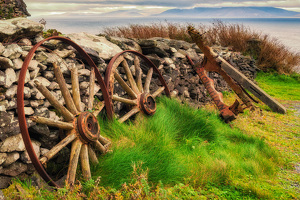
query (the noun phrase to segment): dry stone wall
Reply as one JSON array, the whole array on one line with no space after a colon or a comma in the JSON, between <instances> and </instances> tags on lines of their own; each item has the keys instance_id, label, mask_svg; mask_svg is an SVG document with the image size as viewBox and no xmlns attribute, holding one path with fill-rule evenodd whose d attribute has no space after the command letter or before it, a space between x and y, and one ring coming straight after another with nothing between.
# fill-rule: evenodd
<instances>
[{"instance_id":1,"label":"dry stone wall","mask_svg":"<svg viewBox=\"0 0 300 200\"><path fill-rule=\"evenodd\" d=\"M25 177L31 174L34 170L24 145L20 132L16 109L17 107L16 98L18 79L23 62L32 46L43 39L41 33L43 26L23 18L0 22L0 134L0 188L7 187L12 177ZM198 106L211 100L200 80L185 58L185 53L189 54L193 60L201 60L203 56L199 48L193 44L182 41L161 38L143 39L143 40L91 35L86 33L65 35L83 47L86 52L90 55L97 65L99 70L103 77L108 63L113 56L123 50L129 49L138 51L146 55L160 70L174 96ZM83 104L87 104L89 67L73 48L55 40L44 43L46 48L39 48L29 66L26 76L24 92L25 113L34 148L38 156L42 155L61 139L59 130L36 124L28 118L33 115L43 116L54 119L59 119L49 102L45 98L34 86L33 81L37 80L45 86L63 103L63 99L57 83L55 81L52 62L56 61L61 68L67 83L70 88L70 66L77 66L81 75L80 86L82 90ZM214 47L215 51L253 80L257 70L254 62L251 58L243 56L236 52L232 52L222 47ZM220 91L226 91L230 90L222 78L218 74L209 73L210 77L214 79L216 89ZM99 99L103 98L100 88L97 84L95 88L96 95ZM62 155L58 155L57 163L63 163ZM17 36L23 35L15 41L11 40ZM3 41L12 41L8 43Z\"/></svg>"}]
</instances>

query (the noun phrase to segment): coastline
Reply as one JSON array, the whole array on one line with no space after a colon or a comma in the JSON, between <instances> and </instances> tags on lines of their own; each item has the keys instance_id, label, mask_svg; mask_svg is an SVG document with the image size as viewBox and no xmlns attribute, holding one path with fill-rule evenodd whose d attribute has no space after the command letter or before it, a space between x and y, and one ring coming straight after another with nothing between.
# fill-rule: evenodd
<instances>
[{"instance_id":1,"label":"coastline","mask_svg":"<svg viewBox=\"0 0 300 200\"><path fill-rule=\"evenodd\" d=\"M107 28L123 26L128 26L131 24L139 24L146 25L156 23L167 23L190 24L199 24L207 26L212 25L216 20L220 20L225 23L236 24L242 24L247 27L256 32L269 35L279 41L283 44L290 48L293 52L300 53L300 27L300 18L222 18L218 19L206 18L163 18L153 17L149 18L143 17L129 18L107 17L101 17L97 18L93 17L87 17L85 18L43 18L47 21L46 29L56 29L61 32L65 34L84 32L92 34L99 34ZM27 18L37 22L42 18L32 17Z\"/></svg>"}]
</instances>

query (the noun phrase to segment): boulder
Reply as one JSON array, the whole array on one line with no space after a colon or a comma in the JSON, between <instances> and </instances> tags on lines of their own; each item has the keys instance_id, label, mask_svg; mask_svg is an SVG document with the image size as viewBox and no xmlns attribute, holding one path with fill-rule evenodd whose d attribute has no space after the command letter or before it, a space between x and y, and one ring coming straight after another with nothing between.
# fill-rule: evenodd
<instances>
[{"instance_id":1,"label":"boulder","mask_svg":"<svg viewBox=\"0 0 300 200\"><path fill-rule=\"evenodd\" d=\"M33 148L38 158L39 158L40 154L40 149L41 143L37 141L33 140L32 141ZM20 158L23 162L27 164L32 163L27 151L25 151L21 154L21 158Z\"/></svg>"},{"instance_id":2,"label":"boulder","mask_svg":"<svg viewBox=\"0 0 300 200\"><path fill-rule=\"evenodd\" d=\"M29 38L35 36L42 31L43 31L44 27L43 25L25 18L17 18L13 19L5 20L0 20L0 41L2 41L7 40L5 41L15 40L26 37Z\"/></svg>"},{"instance_id":3,"label":"boulder","mask_svg":"<svg viewBox=\"0 0 300 200\"><path fill-rule=\"evenodd\" d=\"M10 185L12 177L5 176L1 176L0 174L0 189L2 189L6 188ZM2 199L1 196L1 191L0 194L0 199ZM3 199L6 199L4 197L3 195Z\"/></svg>"},{"instance_id":4,"label":"boulder","mask_svg":"<svg viewBox=\"0 0 300 200\"><path fill-rule=\"evenodd\" d=\"M2 69L13 68L14 66L13 62L8 58L0 56L0 69Z\"/></svg>"},{"instance_id":5,"label":"boulder","mask_svg":"<svg viewBox=\"0 0 300 200\"><path fill-rule=\"evenodd\" d=\"M7 88L8 88L14 83L18 80L17 79L15 71L11 68L7 68L5 71L4 79L5 79L4 87Z\"/></svg>"},{"instance_id":6,"label":"boulder","mask_svg":"<svg viewBox=\"0 0 300 200\"><path fill-rule=\"evenodd\" d=\"M110 42L104 37L96 36L91 34L85 33L74 33L76 34L72 34L66 35L66 36L85 49L91 49L97 52L97 53L99 57L104 59L105 60L110 60L113 56L122 51L122 49L118 46L117 45Z\"/></svg>"},{"instance_id":7,"label":"boulder","mask_svg":"<svg viewBox=\"0 0 300 200\"><path fill-rule=\"evenodd\" d=\"M6 46L4 51L2 53L3 56L8 58L13 59L19 58L22 54L22 49L19 45L15 44L11 44Z\"/></svg>"},{"instance_id":8,"label":"boulder","mask_svg":"<svg viewBox=\"0 0 300 200\"><path fill-rule=\"evenodd\" d=\"M25 147L21 134L17 134L19 135L12 136L5 139L2 144L0 148L0 152L8 152L21 151L25 151Z\"/></svg>"},{"instance_id":9,"label":"boulder","mask_svg":"<svg viewBox=\"0 0 300 200\"><path fill-rule=\"evenodd\" d=\"M20 157L20 154L17 152L14 152L10 153L6 153L7 155L7 157L5 161L2 166L5 167L6 167L17 161Z\"/></svg>"},{"instance_id":10,"label":"boulder","mask_svg":"<svg viewBox=\"0 0 300 200\"><path fill-rule=\"evenodd\" d=\"M28 167L27 165L21 162L14 162L14 163L10 165L7 167L0 169L0 174L8 176L17 176L22 173L27 171Z\"/></svg>"},{"instance_id":11,"label":"boulder","mask_svg":"<svg viewBox=\"0 0 300 200\"><path fill-rule=\"evenodd\" d=\"M1 166L3 162L4 163L7 159L7 154L5 153L0 153L0 164Z\"/></svg>"},{"instance_id":12,"label":"boulder","mask_svg":"<svg viewBox=\"0 0 300 200\"><path fill-rule=\"evenodd\" d=\"M123 50L134 50L139 52L142 53L142 50L138 43L134 40L125 38L117 37L106 36L108 35L105 36L107 40L117 45Z\"/></svg>"}]
</instances>

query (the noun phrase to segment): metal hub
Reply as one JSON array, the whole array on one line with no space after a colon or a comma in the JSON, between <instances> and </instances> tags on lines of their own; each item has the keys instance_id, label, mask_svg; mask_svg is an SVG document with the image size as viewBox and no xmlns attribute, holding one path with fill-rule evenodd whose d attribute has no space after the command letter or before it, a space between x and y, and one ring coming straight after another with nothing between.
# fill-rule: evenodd
<instances>
[{"instance_id":1,"label":"metal hub","mask_svg":"<svg viewBox=\"0 0 300 200\"><path fill-rule=\"evenodd\" d=\"M77 123L78 132L80 136L84 141L85 142L93 142L97 140L98 140L100 133L100 127L96 118L93 114L87 111L82 113L78 116Z\"/></svg>"},{"instance_id":2,"label":"metal hub","mask_svg":"<svg viewBox=\"0 0 300 200\"><path fill-rule=\"evenodd\" d=\"M156 109L156 104L155 100L150 94L146 93L142 93L140 97L140 100L139 105L143 113L147 114L148 115L153 115L155 113Z\"/></svg>"}]
</instances>

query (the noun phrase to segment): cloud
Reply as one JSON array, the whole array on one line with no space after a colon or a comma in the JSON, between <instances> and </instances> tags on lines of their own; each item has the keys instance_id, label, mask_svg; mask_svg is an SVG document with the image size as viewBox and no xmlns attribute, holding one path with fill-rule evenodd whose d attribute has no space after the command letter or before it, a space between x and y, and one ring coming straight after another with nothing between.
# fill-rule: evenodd
<instances>
[{"instance_id":1,"label":"cloud","mask_svg":"<svg viewBox=\"0 0 300 200\"><path fill-rule=\"evenodd\" d=\"M148 1L144 0L114 0L110 1L106 0L52 0L50 3L39 0L25 0L29 11L33 16L40 17L38 16L53 15L50 13L66 13L70 15L75 14L85 13L94 14L101 14L113 11L120 10L124 10L137 9L145 15L157 14L171 8L181 8L204 7L209 7L254 6L266 6L277 7L291 10L300 11L300 0L271 0L267 1L263 0L187 0L183 1L165 0L152 0Z\"/></svg>"}]
</instances>

